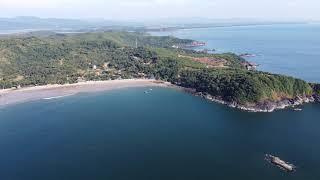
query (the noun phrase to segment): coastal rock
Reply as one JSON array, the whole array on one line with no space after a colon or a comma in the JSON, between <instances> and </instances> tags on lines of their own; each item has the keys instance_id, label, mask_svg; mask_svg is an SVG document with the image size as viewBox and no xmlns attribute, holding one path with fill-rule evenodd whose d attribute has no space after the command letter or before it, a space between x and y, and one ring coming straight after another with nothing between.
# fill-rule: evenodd
<instances>
[{"instance_id":1,"label":"coastal rock","mask_svg":"<svg viewBox=\"0 0 320 180\"><path fill-rule=\"evenodd\" d=\"M320 95L314 94L313 97L315 102L320 102Z\"/></svg>"},{"instance_id":2,"label":"coastal rock","mask_svg":"<svg viewBox=\"0 0 320 180\"><path fill-rule=\"evenodd\" d=\"M226 105L232 108L236 108L244 111L253 112L274 112L272 111L283 109L300 105L317 101L320 102L320 96L297 96L296 98L290 99L284 99L280 101L275 102L269 101L265 101L260 103L249 105L243 105L236 102L228 102L221 99L223 98L213 96L208 93L202 92L197 92L193 95L199 96L210 101Z\"/></svg>"}]
</instances>

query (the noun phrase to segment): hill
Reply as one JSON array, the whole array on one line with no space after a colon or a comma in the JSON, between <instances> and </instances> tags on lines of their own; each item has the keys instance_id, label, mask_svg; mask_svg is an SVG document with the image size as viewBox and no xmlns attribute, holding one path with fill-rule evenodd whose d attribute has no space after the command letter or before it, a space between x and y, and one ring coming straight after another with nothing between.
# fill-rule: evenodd
<instances>
[{"instance_id":1,"label":"hill","mask_svg":"<svg viewBox=\"0 0 320 180\"><path fill-rule=\"evenodd\" d=\"M298 96L303 102L309 100L319 91L318 85L312 85L302 80L291 77L249 70L243 65L247 62L242 58L232 53L220 54L211 54L190 50L171 48L175 45L190 44L193 40L170 37L155 37L140 33L116 32L103 32L99 33L67 34L50 33L45 36L38 36L34 34L29 34L22 36L11 36L0 39L0 87L9 88L21 86L32 86L36 85L73 83L88 80L106 80L124 78L155 78L164 80L180 86L193 89L208 94L212 97L234 105L264 109L269 108L271 102L295 101Z\"/></svg>"}]
</instances>

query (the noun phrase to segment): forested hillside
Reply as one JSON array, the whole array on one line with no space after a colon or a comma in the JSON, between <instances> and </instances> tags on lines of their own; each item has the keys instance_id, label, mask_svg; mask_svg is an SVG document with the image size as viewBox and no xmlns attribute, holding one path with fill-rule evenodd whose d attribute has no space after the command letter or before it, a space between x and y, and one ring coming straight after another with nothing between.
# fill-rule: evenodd
<instances>
[{"instance_id":1,"label":"forested hillside","mask_svg":"<svg viewBox=\"0 0 320 180\"><path fill-rule=\"evenodd\" d=\"M202 92L206 92L221 98L226 101L234 101L240 103L260 102L266 100L276 101L285 98L293 98L299 95L311 95L315 86L312 87L304 81L295 78L255 71L248 71L243 64L247 61L233 53L221 54L209 54L202 52L172 48L173 45L190 44L192 40L179 39L172 37L155 37L139 33L113 32L105 32L101 33L71 34L51 34L42 36L31 35L4 37L0 38L0 87L9 88L21 86L32 86L36 85L72 83L89 80L105 80L125 78L155 78L169 81L184 87L190 87Z\"/></svg>"}]
</instances>

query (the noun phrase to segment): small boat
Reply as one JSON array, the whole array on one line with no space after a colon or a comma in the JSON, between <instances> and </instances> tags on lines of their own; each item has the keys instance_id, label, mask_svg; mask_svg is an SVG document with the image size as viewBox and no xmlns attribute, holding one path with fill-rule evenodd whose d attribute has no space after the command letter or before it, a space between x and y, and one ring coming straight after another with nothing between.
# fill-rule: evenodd
<instances>
[{"instance_id":1,"label":"small boat","mask_svg":"<svg viewBox=\"0 0 320 180\"><path fill-rule=\"evenodd\" d=\"M294 111L302 111L302 109L300 108L295 108Z\"/></svg>"},{"instance_id":2,"label":"small boat","mask_svg":"<svg viewBox=\"0 0 320 180\"><path fill-rule=\"evenodd\" d=\"M149 94L151 92L147 91L144 91L145 94Z\"/></svg>"},{"instance_id":3,"label":"small boat","mask_svg":"<svg viewBox=\"0 0 320 180\"><path fill-rule=\"evenodd\" d=\"M289 163L282 160L278 157L268 154L265 155L265 160L272 164L276 165L278 167L283 170L288 172L292 172L295 171L296 167L292 164Z\"/></svg>"}]
</instances>

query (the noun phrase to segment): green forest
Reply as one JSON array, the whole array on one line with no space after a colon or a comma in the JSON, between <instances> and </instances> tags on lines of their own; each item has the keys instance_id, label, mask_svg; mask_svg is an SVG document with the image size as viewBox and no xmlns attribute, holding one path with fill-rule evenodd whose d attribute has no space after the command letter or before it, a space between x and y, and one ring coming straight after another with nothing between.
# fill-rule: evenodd
<instances>
[{"instance_id":1,"label":"green forest","mask_svg":"<svg viewBox=\"0 0 320 180\"><path fill-rule=\"evenodd\" d=\"M168 36L162 37L156 37L141 33L117 32L96 32L94 33L70 34L63 34L49 33L45 35L30 34L4 37L0 37L0 88L9 88L51 84L61 84L92 80L107 80L137 78L154 78L170 82L177 85L189 88L193 88L200 92L206 92L230 102L234 101L242 104L258 102L269 100L275 101L285 98L291 98L301 95L311 95L315 93L320 93L320 87L295 78L247 69L244 65L246 60L232 53L218 54L211 54L190 50L173 48L174 45L192 44L193 40L173 38Z\"/></svg>"}]
</instances>

